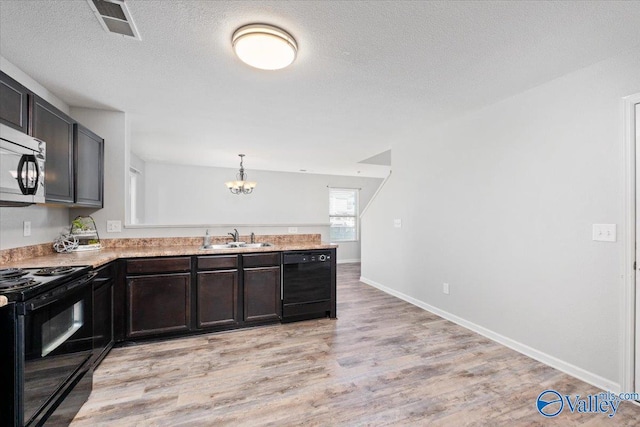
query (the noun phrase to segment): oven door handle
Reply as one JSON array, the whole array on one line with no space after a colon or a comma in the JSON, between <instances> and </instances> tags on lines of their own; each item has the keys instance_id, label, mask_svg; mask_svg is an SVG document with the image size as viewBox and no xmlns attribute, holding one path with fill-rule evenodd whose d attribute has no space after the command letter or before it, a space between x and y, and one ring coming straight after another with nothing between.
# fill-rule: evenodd
<instances>
[{"instance_id":1,"label":"oven door handle","mask_svg":"<svg viewBox=\"0 0 640 427\"><path fill-rule=\"evenodd\" d=\"M36 300L25 305L25 313L39 309L54 303L66 297L71 293L76 291L92 283L97 273L92 271L83 278L65 286L63 291L55 290L40 297L36 298Z\"/></svg>"}]
</instances>

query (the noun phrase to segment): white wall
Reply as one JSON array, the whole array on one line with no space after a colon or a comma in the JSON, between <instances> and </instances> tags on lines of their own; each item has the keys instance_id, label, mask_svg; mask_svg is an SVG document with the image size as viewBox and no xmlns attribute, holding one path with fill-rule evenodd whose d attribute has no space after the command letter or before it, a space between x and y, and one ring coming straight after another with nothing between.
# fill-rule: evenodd
<instances>
[{"instance_id":1,"label":"white wall","mask_svg":"<svg viewBox=\"0 0 640 427\"><path fill-rule=\"evenodd\" d=\"M24 207L0 207L0 249L5 249L51 242L69 225L69 209L60 207L32 206ZM0 55L0 69L4 72L65 113L69 113L69 107L46 89ZM23 221L31 221L32 236L23 237Z\"/></svg>"},{"instance_id":2,"label":"white wall","mask_svg":"<svg viewBox=\"0 0 640 427\"><path fill-rule=\"evenodd\" d=\"M146 195L147 223L156 224L327 224L329 208L329 187L360 188L361 205L365 205L382 180L378 178L369 178L250 170L249 179L257 182L257 187L251 195L233 195L223 183L233 179L239 170L230 168L207 167L146 162Z\"/></svg>"},{"instance_id":3,"label":"white wall","mask_svg":"<svg viewBox=\"0 0 640 427\"><path fill-rule=\"evenodd\" d=\"M620 385L622 272L623 252L622 242L606 243L591 241L593 223L618 223L618 237L624 236L622 204L623 197L622 126L621 97L640 92L640 53L630 53L593 65L435 128L425 129L414 128L412 134L400 135L393 147L394 173L363 218L362 276L368 283L377 284L501 336L536 356L550 356L547 360L604 388ZM393 229L393 218L402 218L403 227ZM450 295L442 294L443 281L451 285Z\"/></svg>"},{"instance_id":4,"label":"white wall","mask_svg":"<svg viewBox=\"0 0 640 427\"><path fill-rule=\"evenodd\" d=\"M130 166L135 169L135 173L130 170L129 177L134 174L136 177L136 203L135 201L136 209L136 217L134 221L133 215L128 215L128 218L132 224L136 224L145 223L146 221L145 207L146 203L145 189L146 185L146 162L132 152L130 152Z\"/></svg>"},{"instance_id":5,"label":"white wall","mask_svg":"<svg viewBox=\"0 0 640 427\"><path fill-rule=\"evenodd\" d=\"M378 178L371 178L263 171L250 171L249 178L259 183L251 195L232 195L223 183L236 177L237 169L179 165L145 162L145 222L149 224L192 225L201 228L206 224L221 225L223 235L233 227L240 227L241 232L266 234L262 228L269 226L277 234L286 233L290 226L310 229L323 235L323 239L328 241L329 187L360 188L360 209L364 208L382 181ZM345 242L340 244L339 260L360 260L360 242Z\"/></svg>"},{"instance_id":6,"label":"white wall","mask_svg":"<svg viewBox=\"0 0 640 427\"><path fill-rule=\"evenodd\" d=\"M61 233L68 232L69 223L69 209L57 207L49 207L38 205L33 205L26 207L4 207L0 208L0 250L18 247L47 243L53 243L54 239ZM23 237L23 221L31 221L31 236Z\"/></svg>"}]
</instances>

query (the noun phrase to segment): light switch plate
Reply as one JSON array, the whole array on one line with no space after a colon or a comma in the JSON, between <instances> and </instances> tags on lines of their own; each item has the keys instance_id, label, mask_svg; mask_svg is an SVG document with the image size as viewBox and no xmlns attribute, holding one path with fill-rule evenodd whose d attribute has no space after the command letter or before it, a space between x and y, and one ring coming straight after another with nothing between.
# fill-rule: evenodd
<instances>
[{"instance_id":1,"label":"light switch plate","mask_svg":"<svg viewBox=\"0 0 640 427\"><path fill-rule=\"evenodd\" d=\"M596 241L611 242L616 242L617 238L616 233L616 224L593 224L592 233L592 240Z\"/></svg>"},{"instance_id":2,"label":"light switch plate","mask_svg":"<svg viewBox=\"0 0 640 427\"><path fill-rule=\"evenodd\" d=\"M448 283L443 283L443 293L448 295L450 292L450 287Z\"/></svg>"},{"instance_id":3,"label":"light switch plate","mask_svg":"<svg viewBox=\"0 0 640 427\"><path fill-rule=\"evenodd\" d=\"M110 233L118 233L122 231L121 222L120 220L108 220L107 223L107 229L106 231Z\"/></svg>"},{"instance_id":4,"label":"light switch plate","mask_svg":"<svg viewBox=\"0 0 640 427\"><path fill-rule=\"evenodd\" d=\"M395 228L401 228L402 226L402 220L400 219L394 219L393 224Z\"/></svg>"}]
</instances>

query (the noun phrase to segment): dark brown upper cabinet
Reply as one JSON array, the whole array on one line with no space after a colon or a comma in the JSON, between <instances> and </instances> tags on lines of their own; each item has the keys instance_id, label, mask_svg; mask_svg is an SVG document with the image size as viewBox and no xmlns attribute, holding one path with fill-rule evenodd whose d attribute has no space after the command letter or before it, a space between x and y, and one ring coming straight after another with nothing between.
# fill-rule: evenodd
<instances>
[{"instance_id":1,"label":"dark brown upper cabinet","mask_svg":"<svg viewBox=\"0 0 640 427\"><path fill-rule=\"evenodd\" d=\"M3 72L0 72L0 122L4 124L26 133L28 132L28 100L30 91L26 88Z\"/></svg>"},{"instance_id":2,"label":"dark brown upper cabinet","mask_svg":"<svg viewBox=\"0 0 640 427\"><path fill-rule=\"evenodd\" d=\"M104 187L103 179L104 175L104 141L103 139L80 124L76 124L74 129L75 153L75 204L78 206L85 206L102 208Z\"/></svg>"},{"instance_id":3,"label":"dark brown upper cabinet","mask_svg":"<svg viewBox=\"0 0 640 427\"><path fill-rule=\"evenodd\" d=\"M45 182L45 202L72 204L75 202L74 173L74 120L50 104L34 94L31 98L31 135L47 143L46 144Z\"/></svg>"},{"instance_id":4,"label":"dark brown upper cabinet","mask_svg":"<svg viewBox=\"0 0 640 427\"><path fill-rule=\"evenodd\" d=\"M38 96L30 95L30 125L31 135L46 142L45 185L45 199L47 203L58 203L81 207L103 207L104 182L104 140L100 137Z\"/></svg>"}]
</instances>

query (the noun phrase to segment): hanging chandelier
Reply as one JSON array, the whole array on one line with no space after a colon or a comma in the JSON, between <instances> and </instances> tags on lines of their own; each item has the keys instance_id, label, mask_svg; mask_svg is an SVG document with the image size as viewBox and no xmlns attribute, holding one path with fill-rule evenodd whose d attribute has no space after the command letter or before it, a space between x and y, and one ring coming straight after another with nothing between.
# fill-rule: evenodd
<instances>
[{"instance_id":1,"label":"hanging chandelier","mask_svg":"<svg viewBox=\"0 0 640 427\"><path fill-rule=\"evenodd\" d=\"M236 176L236 181L231 181L225 182L225 184L232 194L250 194L258 183L246 180L247 176L244 171L243 160L244 154L239 154L240 160L240 168L239 172Z\"/></svg>"}]
</instances>

